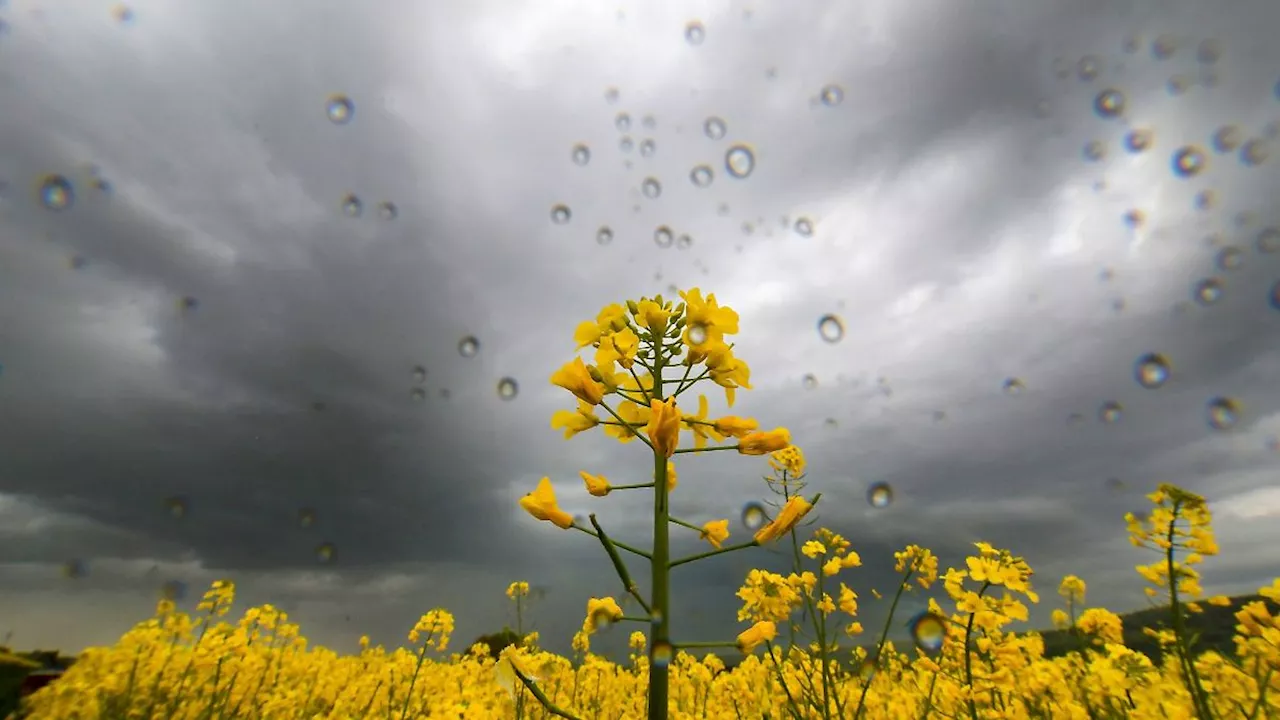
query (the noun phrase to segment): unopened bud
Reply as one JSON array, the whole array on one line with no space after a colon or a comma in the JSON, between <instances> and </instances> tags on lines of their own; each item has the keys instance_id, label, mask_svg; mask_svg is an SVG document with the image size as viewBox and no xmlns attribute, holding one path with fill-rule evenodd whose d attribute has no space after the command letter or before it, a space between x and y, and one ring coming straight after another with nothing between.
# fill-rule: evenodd
<instances>
[{"instance_id":1,"label":"unopened bud","mask_svg":"<svg viewBox=\"0 0 1280 720\"><path fill-rule=\"evenodd\" d=\"M627 308L632 315L638 315L640 311L637 303L633 300L627 300L626 303Z\"/></svg>"},{"instance_id":2,"label":"unopened bud","mask_svg":"<svg viewBox=\"0 0 1280 720\"><path fill-rule=\"evenodd\" d=\"M594 381L599 382L603 382L603 376L595 365L587 365L587 371L589 375Z\"/></svg>"},{"instance_id":3,"label":"unopened bud","mask_svg":"<svg viewBox=\"0 0 1280 720\"><path fill-rule=\"evenodd\" d=\"M675 311L678 315L684 312L686 308L686 305L683 301L676 306Z\"/></svg>"},{"instance_id":4,"label":"unopened bud","mask_svg":"<svg viewBox=\"0 0 1280 720\"><path fill-rule=\"evenodd\" d=\"M661 306L666 304L661 294L658 294L654 299L654 301Z\"/></svg>"},{"instance_id":5,"label":"unopened bud","mask_svg":"<svg viewBox=\"0 0 1280 720\"><path fill-rule=\"evenodd\" d=\"M610 327L614 332L618 332L624 329L628 326L627 321L621 317L615 317L610 323Z\"/></svg>"}]
</instances>

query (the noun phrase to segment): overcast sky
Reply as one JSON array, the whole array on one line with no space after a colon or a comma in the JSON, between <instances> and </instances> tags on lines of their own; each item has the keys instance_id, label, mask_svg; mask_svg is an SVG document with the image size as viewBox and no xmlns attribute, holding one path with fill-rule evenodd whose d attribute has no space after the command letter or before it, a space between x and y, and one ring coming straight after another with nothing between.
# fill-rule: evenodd
<instances>
[{"instance_id":1,"label":"overcast sky","mask_svg":"<svg viewBox=\"0 0 1280 720\"><path fill-rule=\"evenodd\" d=\"M1026 556L1045 597L1031 624L1046 625L1058 578L1073 571L1090 583L1089 601L1126 611L1144 603L1121 517L1163 480L1206 494L1216 512L1223 555L1205 564L1209 592L1247 593L1276 574L1280 520L1280 242L1263 231L1280 224L1279 6L1264 0L1218 6L1183 2L637 2L137 0L123 13L108 2L0 1L0 628L19 647L79 648L110 641L150 612L164 583L186 583L189 607L211 579L235 579L245 602L283 605L314 641L352 651L361 632L396 646L424 610L443 605L457 614L457 647L510 621L502 589L519 579L543 589L531 616L552 649L564 650L590 595L617 594L618 583L595 541L530 519L515 504L545 474L571 513L595 512L614 536L647 542L646 498L587 497L578 470L643 483L644 450L591 433L565 442L548 418L575 403L547 377L573 355L573 328L610 302L697 285L741 313L737 354L751 365L753 385L733 410L789 429L806 454L823 524L849 536L866 561L850 580L861 591L892 588L892 551L919 542L954 564L981 538ZM736 634L734 593L750 566L782 567L760 549L675 571L676 633L689 641ZM691 522L738 516L743 503L765 497L762 460L715 454L683 459L673 509ZM1162 352L1173 372L1158 390L1135 382L1135 361ZM726 150L737 142L754 148L754 169L741 180L725 171ZM1234 427L1211 429L1205 407L1216 396L1240 403ZM1200 172L1179 178L1172 158L1185 145L1201 149ZM1095 98L1108 87L1123 94L1120 117L1100 117ZM891 483L894 504L874 510L864 498L870 482ZM844 337L827 343L816 328L826 313L842 318ZM348 97L354 112L334 123L326 108L334 94ZM653 233L662 224L692 241L659 248ZM72 195L40 191L50 174L65 178ZM677 554L698 550L698 539L675 528ZM1131 130L1150 132L1145 152L1125 149ZM707 188L690 179L701 163L715 171ZM1197 302L1196 283L1213 277L1218 289ZM727 134L707 137L707 118L722 118ZM495 389L508 376L519 394L504 401ZM1124 406L1116 422L1099 418L1106 402ZM713 414L727 414L722 392L709 392ZM551 221L556 204L571 209L568 223ZM479 341L473 357L458 351L465 336Z\"/></svg>"}]
</instances>

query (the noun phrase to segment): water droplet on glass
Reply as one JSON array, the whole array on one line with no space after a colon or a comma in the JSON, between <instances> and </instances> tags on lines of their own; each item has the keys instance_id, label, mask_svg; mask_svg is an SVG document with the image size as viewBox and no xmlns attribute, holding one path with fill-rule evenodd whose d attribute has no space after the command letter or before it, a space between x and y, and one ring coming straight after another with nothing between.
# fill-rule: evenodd
<instances>
[{"instance_id":1,"label":"water droplet on glass","mask_svg":"<svg viewBox=\"0 0 1280 720\"><path fill-rule=\"evenodd\" d=\"M1238 248L1231 246L1218 250L1215 260L1215 263L1220 270L1234 270L1240 267L1243 260L1243 252Z\"/></svg>"},{"instance_id":2,"label":"water droplet on glass","mask_svg":"<svg viewBox=\"0 0 1280 720\"><path fill-rule=\"evenodd\" d=\"M1154 139L1154 132L1148 129L1135 129L1126 134L1124 141L1125 149L1131 153L1137 154L1145 151L1152 146Z\"/></svg>"},{"instance_id":3,"label":"water droplet on glass","mask_svg":"<svg viewBox=\"0 0 1280 720\"><path fill-rule=\"evenodd\" d=\"M688 334L688 341L690 345L695 347L700 346L707 341L707 330L706 326L700 323L695 323L689 327Z\"/></svg>"},{"instance_id":4,"label":"water droplet on glass","mask_svg":"<svg viewBox=\"0 0 1280 720\"><path fill-rule=\"evenodd\" d=\"M1153 42L1151 51L1154 58L1158 60L1165 60L1172 57L1177 47L1177 41L1172 35L1164 34L1160 34Z\"/></svg>"},{"instance_id":5,"label":"water droplet on glass","mask_svg":"<svg viewBox=\"0 0 1280 720\"><path fill-rule=\"evenodd\" d=\"M1092 162L1100 161L1106 157L1106 146L1104 142L1098 140L1094 140L1085 144L1082 150L1082 155L1085 160Z\"/></svg>"},{"instance_id":6,"label":"water droplet on glass","mask_svg":"<svg viewBox=\"0 0 1280 720\"><path fill-rule=\"evenodd\" d=\"M608 104L616 104L620 97L620 92L618 88L614 87L607 87L603 96Z\"/></svg>"},{"instance_id":7,"label":"water droplet on glass","mask_svg":"<svg viewBox=\"0 0 1280 720\"><path fill-rule=\"evenodd\" d=\"M647 138L642 140L639 146L639 151L642 157L652 157L656 152L656 143L652 138Z\"/></svg>"},{"instance_id":8,"label":"water droplet on glass","mask_svg":"<svg viewBox=\"0 0 1280 720\"><path fill-rule=\"evenodd\" d=\"M662 189L660 182L655 178L649 177L642 180L641 189L645 197L652 199L658 198L661 194Z\"/></svg>"},{"instance_id":9,"label":"water droplet on glass","mask_svg":"<svg viewBox=\"0 0 1280 720\"><path fill-rule=\"evenodd\" d=\"M504 377L497 383L497 393L499 397L504 400L512 400L518 395L518 384L515 379L508 377Z\"/></svg>"},{"instance_id":10,"label":"water droplet on glass","mask_svg":"<svg viewBox=\"0 0 1280 720\"><path fill-rule=\"evenodd\" d=\"M718 117L711 116L704 121L703 127L704 133L709 139L718 140L724 138L727 133L727 127L725 121Z\"/></svg>"},{"instance_id":11,"label":"water droplet on glass","mask_svg":"<svg viewBox=\"0 0 1280 720\"><path fill-rule=\"evenodd\" d=\"M1232 125L1225 125L1218 128L1213 134L1212 144L1216 152L1221 153L1226 153L1234 151L1239 147L1243 140L1243 132L1238 126Z\"/></svg>"},{"instance_id":12,"label":"water droplet on glass","mask_svg":"<svg viewBox=\"0 0 1280 720\"><path fill-rule=\"evenodd\" d=\"M305 508L299 510L298 515L298 522L301 527L306 528L312 526L314 523L316 518L314 510Z\"/></svg>"},{"instance_id":13,"label":"water droplet on glass","mask_svg":"<svg viewBox=\"0 0 1280 720\"><path fill-rule=\"evenodd\" d=\"M755 161L754 153L749 146L742 144L736 144L729 148L725 156L725 167L731 176L741 179L748 177L754 169Z\"/></svg>"},{"instance_id":14,"label":"water droplet on glass","mask_svg":"<svg viewBox=\"0 0 1280 720\"><path fill-rule=\"evenodd\" d=\"M814 230L813 222L807 216L796 219L794 227L796 233L803 237L812 237Z\"/></svg>"},{"instance_id":15,"label":"water droplet on glass","mask_svg":"<svg viewBox=\"0 0 1280 720\"><path fill-rule=\"evenodd\" d=\"M875 482L868 487L867 494L867 501L873 507L879 509L887 508L893 502L893 491L890 485L885 482Z\"/></svg>"},{"instance_id":16,"label":"water droplet on glass","mask_svg":"<svg viewBox=\"0 0 1280 720\"><path fill-rule=\"evenodd\" d=\"M187 587L186 583L176 580L169 580L164 583L161 588L161 594L163 598L172 602L179 602L185 599L187 592Z\"/></svg>"},{"instance_id":17,"label":"water droplet on glass","mask_svg":"<svg viewBox=\"0 0 1280 720\"><path fill-rule=\"evenodd\" d=\"M1200 304L1206 306L1214 304L1220 300L1223 294L1223 284L1219 279L1211 277L1201 280L1195 284L1193 291L1193 298Z\"/></svg>"},{"instance_id":18,"label":"water droplet on glass","mask_svg":"<svg viewBox=\"0 0 1280 720\"><path fill-rule=\"evenodd\" d=\"M571 159L574 164L581 166L585 166L589 163L591 155L589 147L584 144L575 144L571 151Z\"/></svg>"},{"instance_id":19,"label":"water droplet on glass","mask_svg":"<svg viewBox=\"0 0 1280 720\"><path fill-rule=\"evenodd\" d=\"M613 231L607 226L602 226L597 230L596 237L597 243L601 245L607 245L612 242L614 235Z\"/></svg>"},{"instance_id":20,"label":"water droplet on glass","mask_svg":"<svg viewBox=\"0 0 1280 720\"><path fill-rule=\"evenodd\" d=\"M1203 151L1194 146L1186 146L1177 150L1173 155L1171 163L1172 169L1175 175L1186 178L1198 175L1205 167L1207 159Z\"/></svg>"},{"instance_id":21,"label":"water droplet on glass","mask_svg":"<svg viewBox=\"0 0 1280 720\"><path fill-rule=\"evenodd\" d=\"M188 504L185 498L178 496L170 497L165 500L165 508L171 517L182 519L187 514Z\"/></svg>"},{"instance_id":22,"label":"water droplet on glass","mask_svg":"<svg viewBox=\"0 0 1280 720\"><path fill-rule=\"evenodd\" d=\"M1114 118L1120 116L1124 111L1126 104L1126 98L1120 90L1113 88L1109 88L1102 91L1095 97L1094 106L1095 112L1102 118Z\"/></svg>"},{"instance_id":23,"label":"water droplet on glass","mask_svg":"<svg viewBox=\"0 0 1280 720\"><path fill-rule=\"evenodd\" d=\"M1087 55L1080 59L1077 64L1077 74L1080 80L1085 81L1091 81L1097 78L1101 69L1101 62L1099 58L1091 55Z\"/></svg>"},{"instance_id":24,"label":"water droplet on glass","mask_svg":"<svg viewBox=\"0 0 1280 720\"><path fill-rule=\"evenodd\" d=\"M341 202L341 208L343 213L350 217L357 217L361 216L363 209L363 203L355 194L346 194Z\"/></svg>"},{"instance_id":25,"label":"water droplet on glass","mask_svg":"<svg viewBox=\"0 0 1280 720\"><path fill-rule=\"evenodd\" d=\"M634 147L634 143L632 137L628 135L620 138L619 141L619 148L622 153L630 153ZM627 167L631 167L630 161L627 161Z\"/></svg>"},{"instance_id":26,"label":"water droplet on glass","mask_svg":"<svg viewBox=\"0 0 1280 720\"><path fill-rule=\"evenodd\" d=\"M675 243L678 250L686 250L690 249L693 243L693 240L691 236L687 234L681 234L676 239Z\"/></svg>"},{"instance_id":27,"label":"water droplet on glass","mask_svg":"<svg viewBox=\"0 0 1280 720\"><path fill-rule=\"evenodd\" d=\"M597 631L602 631L607 629L613 625L614 621L613 617L608 609L602 608L598 608L592 614L589 621Z\"/></svg>"},{"instance_id":28,"label":"water droplet on glass","mask_svg":"<svg viewBox=\"0 0 1280 720\"><path fill-rule=\"evenodd\" d=\"M336 550L333 544L328 542L319 544L315 551L317 559L323 563L328 563L332 562L335 556Z\"/></svg>"},{"instance_id":29,"label":"water droplet on glass","mask_svg":"<svg viewBox=\"0 0 1280 720\"><path fill-rule=\"evenodd\" d=\"M62 567L62 573L65 578L72 579L78 579L88 575L88 566L83 560L77 559L72 559L65 562Z\"/></svg>"},{"instance_id":30,"label":"water droplet on glass","mask_svg":"<svg viewBox=\"0 0 1280 720\"><path fill-rule=\"evenodd\" d=\"M181 312L187 312L196 310L199 305L199 300L192 296L184 296L177 301L178 310Z\"/></svg>"},{"instance_id":31,"label":"water droplet on glass","mask_svg":"<svg viewBox=\"0 0 1280 720\"><path fill-rule=\"evenodd\" d=\"M1211 428L1217 430L1228 430L1235 426L1238 422L1241 410L1240 403L1235 399L1224 397L1215 397L1206 404L1206 419Z\"/></svg>"},{"instance_id":32,"label":"water droplet on glass","mask_svg":"<svg viewBox=\"0 0 1280 720\"><path fill-rule=\"evenodd\" d=\"M822 315L817 324L818 333L823 340L829 343L835 343L840 341L843 337L844 331L844 327L840 318L832 314Z\"/></svg>"},{"instance_id":33,"label":"water droplet on glass","mask_svg":"<svg viewBox=\"0 0 1280 720\"><path fill-rule=\"evenodd\" d=\"M705 164L696 166L690 171L690 178L692 182L696 187L703 188L708 187L712 182L714 178L714 174L711 167Z\"/></svg>"},{"instance_id":34,"label":"water droplet on glass","mask_svg":"<svg viewBox=\"0 0 1280 720\"><path fill-rule=\"evenodd\" d=\"M50 174L43 178L38 188L38 197L41 204L46 208L53 211L62 211L68 209L74 203L74 190L69 180L62 175Z\"/></svg>"},{"instance_id":35,"label":"water droplet on glass","mask_svg":"<svg viewBox=\"0 0 1280 720\"><path fill-rule=\"evenodd\" d=\"M1217 199L1214 191L1210 189L1206 189L1197 193L1194 199L1195 206L1198 210L1205 211L1211 210L1216 204Z\"/></svg>"},{"instance_id":36,"label":"water droplet on glass","mask_svg":"<svg viewBox=\"0 0 1280 720\"><path fill-rule=\"evenodd\" d=\"M619 132L626 132L630 130L631 124L631 119L628 113L624 112L616 114L615 121L615 126Z\"/></svg>"},{"instance_id":37,"label":"water droplet on glass","mask_svg":"<svg viewBox=\"0 0 1280 720\"><path fill-rule=\"evenodd\" d=\"M326 104L326 114L329 120L335 124L347 124L354 118L354 104L350 98L344 95L337 94L329 97Z\"/></svg>"},{"instance_id":38,"label":"water droplet on glass","mask_svg":"<svg viewBox=\"0 0 1280 720\"><path fill-rule=\"evenodd\" d=\"M1137 230L1145 223L1145 215L1141 210L1135 209L1131 209L1124 214L1123 221L1130 229Z\"/></svg>"},{"instance_id":39,"label":"water droplet on glass","mask_svg":"<svg viewBox=\"0 0 1280 720\"><path fill-rule=\"evenodd\" d=\"M818 385L818 381L815 375L810 373L803 376L802 381L803 386L807 390L815 389Z\"/></svg>"},{"instance_id":40,"label":"water droplet on glass","mask_svg":"<svg viewBox=\"0 0 1280 720\"><path fill-rule=\"evenodd\" d=\"M753 532L764 526L767 521L767 515L763 504L755 501L752 501L745 504L741 513L741 522L746 529Z\"/></svg>"},{"instance_id":41,"label":"water droplet on glass","mask_svg":"<svg viewBox=\"0 0 1280 720\"><path fill-rule=\"evenodd\" d=\"M1107 424L1113 424L1119 421L1123 415L1123 407L1118 401L1109 401L1104 403L1100 408L1098 414L1100 421Z\"/></svg>"},{"instance_id":42,"label":"water droplet on glass","mask_svg":"<svg viewBox=\"0 0 1280 720\"><path fill-rule=\"evenodd\" d=\"M1024 383L1020 378L1007 378L1003 383L1002 388L1005 393L1011 395L1016 395L1022 392L1026 388Z\"/></svg>"},{"instance_id":43,"label":"water droplet on glass","mask_svg":"<svg viewBox=\"0 0 1280 720\"><path fill-rule=\"evenodd\" d=\"M694 20L686 24L684 35L687 41L691 45L701 45L705 38L705 27L701 22Z\"/></svg>"},{"instance_id":44,"label":"water droplet on glass","mask_svg":"<svg viewBox=\"0 0 1280 720\"><path fill-rule=\"evenodd\" d=\"M838 85L831 84L823 87L820 93L820 99L823 104L829 107L840 105L844 98L844 90Z\"/></svg>"},{"instance_id":45,"label":"water droplet on glass","mask_svg":"<svg viewBox=\"0 0 1280 720\"><path fill-rule=\"evenodd\" d=\"M1135 380L1143 387L1149 389L1156 389L1161 387L1169 380L1171 373L1171 364L1167 357L1158 353L1148 353L1139 357L1135 364Z\"/></svg>"},{"instance_id":46,"label":"water droplet on glass","mask_svg":"<svg viewBox=\"0 0 1280 720\"><path fill-rule=\"evenodd\" d=\"M398 208L395 203L388 201L383 201L378 205L379 215L383 220L395 220L398 216Z\"/></svg>"},{"instance_id":47,"label":"water droplet on glass","mask_svg":"<svg viewBox=\"0 0 1280 720\"><path fill-rule=\"evenodd\" d=\"M670 248L674 240L674 235L671 229L664 225L655 229L654 234L654 243L660 248Z\"/></svg>"},{"instance_id":48,"label":"water droplet on glass","mask_svg":"<svg viewBox=\"0 0 1280 720\"><path fill-rule=\"evenodd\" d=\"M458 347L458 351L461 356L468 358L473 357L478 353L479 347L479 340L473 336L465 336L459 342Z\"/></svg>"},{"instance_id":49,"label":"water droplet on glass","mask_svg":"<svg viewBox=\"0 0 1280 720\"><path fill-rule=\"evenodd\" d=\"M656 128L656 119L651 115L646 115L642 120L642 126L647 129L651 130Z\"/></svg>"},{"instance_id":50,"label":"water droplet on glass","mask_svg":"<svg viewBox=\"0 0 1280 720\"><path fill-rule=\"evenodd\" d=\"M413 368L412 374L414 382L420 384L426 381L427 371L424 366L418 365Z\"/></svg>"},{"instance_id":51,"label":"water droplet on glass","mask_svg":"<svg viewBox=\"0 0 1280 720\"><path fill-rule=\"evenodd\" d=\"M947 620L929 611L922 611L910 619L907 624L915 645L923 651L930 654L939 652L942 648L946 638Z\"/></svg>"},{"instance_id":52,"label":"water droplet on glass","mask_svg":"<svg viewBox=\"0 0 1280 720\"><path fill-rule=\"evenodd\" d=\"M1197 49L1197 59L1201 64L1211 65L1217 63L1222 54L1221 44L1217 39L1209 38L1201 41Z\"/></svg>"},{"instance_id":53,"label":"water droplet on glass","mask_svg":"<svg viewBox=\"0 0 1280 720\"><path fill-rule=\"evenodd\" d=\"M420 403L425 401L427 397L427 393L422 387L415 387L410 389L410 399L416 402Z\"/></svg>"},{"instance_id":54,"label":"water droplet on glass","mask_svg":"<svg viewBox=\"0 0 1280 720\"><path fill-rule=\"evenodd\" d=\"M1266 140L1259 138L1255 138L1249 140L1242 145L1240 149L1240 161L1247 166L1252 167L1260 165L1268 159L1270 153L1269 146Z\"/></svg>"},{"instance_id":55,"label":"water droplet on glass","mask_svg":"<svg viewBox=\"0 0 1280 720\"><path fill-rule=\"evenodd\" d=\"M1280 253L1280 227L1270 226L1260 230L1256 237L1255 245L1258 252L1264 254L1271 254Z\"/></svg>"},{"instance_id":56,"label":"water droplet on glass","mask_svg":"<svg viewBox=\"0 0 1280 720\"><path fill-rule=\"evenodd\" d=\"M652 648L650 661L652 666L657 667L666 667L672 662L675 652L673 647L669 642L663 641L655 641Z\"/></svg>"},{"instance_id":57,"label":"water droplet on glass","mask_svg":"<svg viewBox=\"0 0 1280 720\"><path fill-rule=\"evenodd\" d=\"M566 205L558 204L552 207L550 215L553 223L560 225L566 224L570 221L572 214L569 208Z\"/></svg>"}]
</instances>

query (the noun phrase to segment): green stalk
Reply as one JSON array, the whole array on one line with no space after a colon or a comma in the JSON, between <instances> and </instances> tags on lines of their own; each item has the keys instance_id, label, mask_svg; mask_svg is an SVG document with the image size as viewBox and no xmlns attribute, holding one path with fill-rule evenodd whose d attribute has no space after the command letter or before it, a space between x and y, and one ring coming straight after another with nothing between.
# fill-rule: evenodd
<instances>
[{"instance_id":1,"label":"green stalk","mask_svg":"<svg viewBox=\"0 0 1280 720\"><path fill-rule=\"evenodd\" d=\"M914 568L909 568L905 574L897 590L892 602L879 639L876 646L874 662L878 669L882 650L885 643L898 604L909 583L910 579L914 572ZM855 720L860 719L865 707L865 702L871 683L869 679L863 686L854 715Z\"/></svg>"},{"instance_id":2,"label":"green stalk","mask_svg":"<svg viewBox=\"0 0 1280 720\"><path fill-rule=\"evenodd\" d=\"M655 451L653 456L655 485L654 491L653 543L651 569L651 614L658 617L654 626L651 648L660 643L669 643L670 627L669 576L670 570L669 519L667 476L667 458ZM648 720L665 720L668 716L669 684L669 670L667 665L656 666L651 663L648 693ZM662 370L665 359L661 352L655 351L655 364L653 398L662 399Z\"/></svg>"},{"instance_id":3,"label":"green stalk","mask_svg":"<svg viewBox=\"0 0 1280 720\"><path fill-rule=\"evenodd\" d=\"M1175 639L1175 647L1186 674L1188 688L1191 693L1198 717L1202 720L1212 720L1213 716L1186 641L1186 631L1177 589L1178 579L1175 574L1174 555L1174 540L1179 504L1175 502L1173 510L1173 518L1170 522L1166 537L1169 545L1165 552Z\"/></svg>"},{"instance_id":4,"label":"green stalk","mask_svg":"<svg viewBox=\"0 0 1280 720\"><path fill-rule=\"evenodd\" d=\"M970 612L966 628L964 647L965 655L965 669L966 683L970 690L968 694L968 706L972 720L978 720L977 709L972 690L973 686L971 636L977 612ZM986 591L991 585L990 581L985 581L977 594L981 599Z\"/></svg>"}]
</instances>

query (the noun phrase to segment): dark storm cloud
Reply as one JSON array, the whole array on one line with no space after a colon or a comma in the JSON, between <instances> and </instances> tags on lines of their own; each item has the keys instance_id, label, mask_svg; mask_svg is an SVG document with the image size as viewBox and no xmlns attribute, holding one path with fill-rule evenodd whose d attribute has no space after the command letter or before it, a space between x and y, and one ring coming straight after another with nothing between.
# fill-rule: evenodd
<instances>
[{"instance_id":1,"label":"dark storm cloud","mask_svg":"<svg viewBox=\"0 0 1280 720\"><path fill-rule=\"evenodd\" d=\"M1096 602L1138 603L1120 517L1160 480L1185 483L1236 514L1276 461L1263 448L1278 409L1276 312L1265 305L1276 259L1248 250L1279 184L1275 163L1244 171L1232 156L1213 156L1209 179L1173 182L1166 161L1177 142L1204 142L1222 121L1259 135L1274 107L1264 61L1262 5L1231 15L1134 3L1127 10L1062 3L1019 9L898 13L866 4L703 11L709 37L696 49L681 41L685 11L582 9L577 22L494 3L437 8L222 4L138 8L131 28L49 8L44 20L10 17L15 33L1 42L0 178L9 182L0 247L0 498L9 498L0 579L23 590L6 613L54 626L34 609L94 598L107 625L132 617L119 593L153 598L159 577L184 577L194 592L216 576L237 578L246 601L289 605L314 639L348 645L360 631L395 644L425 606L454 608L465 640L507 621L501 590L517 578L550 588L535 612L548 645L562 650L590 597L619 591L595 540L528 519L514 501L548 475L570 513L596 512L610 533L642 543L650 531L646 497L586 498L576 471L604 472L615 482L647 481L642 448L588 435L565 442L546 426L551 412L574 404L545 378L572 355L572 327L609 301L696 282L742 312L741 352L757 386L730 411L790 428L810 459L810 492L824 492L820 521L849 536L865 560L850 583L890 591L893 550L920 542L957 565L974 539L1008 546L1037 565L1042 591L1067 571L1086 575ZM682 459L674 509L691 522L737 516L744 501L766 497L763 461L716 455ZM679 571L674 592L699 640L732 635L735 590L750 566L784 569L785 559L755 550ZM1146 52L1155 34L1193 29L1223 39L1222 84L1172 99L1163 87L1172 73L1199 72L1191 35L1163 65ZM1265 514L1224 527L1221 584L1243 587L1267 573ZM1123 85L1137 123L1157 126L1158 148L1136 160L1119 149L1126 125L1090 116L1102 83ZM34 204L30 184L49 171L67 174L78 190L75 206L55 215ZM1247 411L1233 433L1208 433L1203 404L1218 393L1241 398ZM1160 391L1137 387L1132 364L1144 351L1168 354L1174 378ZM748 181L734 181L721 170L727 141L753 143L759 166ZM1212 307L1188 306L1192 283L1212 273L1226 280L1224 300ZM691 250L657 250L650 237L659 223L695 235ZM324 99L340 91L355 101L355 120L341 127L324 119ZM1238 270L1215 269L1211 232L1247 251ZM1053 76L1090 52L1105 60L1098 82ZM654 157L620 151L616 113L630 113L632 144L654 138ZM58 567L76 556L98 568L60 596ZM826 311L845 318L845 339L825 345L814 326ZM889 510L867 508L866 485L879 479L897 490ZM780 216L813 218L814 238L773 230ZM1208 185L1220 190L1221 206L1196 216L1190 195ZM1110 143L1107 162L1085 165L1079 149L1095 137ZM707 115L724 117L730 135L716 144L700 133ZM687 174L700 161L717 170L711 189L693 188ZM1131 206L1147 211L1149 226L1130 234L1119 221ZM1121 422L1103 426L1096 412L1109 399L1125 404ZM845 92L837 108L812 102L828 82ZM520 384L516 401L500 401L494 386L508 375ZM637 187L648 175L662 180L662 198L646 200ZM573 208L568 225L552 225L548 211L561 201ZM573 142L593 148L586 168L569 162ZM676 554L699 550L695 534L678 532ZM480 338L477 357L459 356L463 335ZM1129 32L1143 35L1141 53L1120 53ZM363 201L359 218L342 214L348 192ZM164 507L176 495L188 502L181 520ZM594 242L600 224L615 230L610 247ZM1000 392L1009 376L1026 383L1017 396ZM315 556L322 541L336 549L329 566ZM396 203L396 219L380 218L381 201ZM90 162L112 188L94 190ZM819 388L802 390L804 372L819 376ZM865 600L868 628L882 610ZM727 412L713 389L712 415Z\"/></svg>"}]
</instances>

